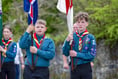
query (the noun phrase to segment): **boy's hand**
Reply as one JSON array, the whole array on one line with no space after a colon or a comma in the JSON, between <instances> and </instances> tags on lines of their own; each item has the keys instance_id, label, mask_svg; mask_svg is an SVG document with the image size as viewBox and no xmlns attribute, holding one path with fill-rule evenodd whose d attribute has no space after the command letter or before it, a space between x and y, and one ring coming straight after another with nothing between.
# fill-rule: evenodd
<instances>
[{"instance_id":1,"label":"boy's hand","mask_svg":"<svg viewBox=\"0 0 118 79\"><path fill-rule=\"evenodd\" d=\"M2 51L2 54L5 58L6 56L6 51L1 45L0 47L0 54Z\"/></svg>"},{"instance_id":2,"label":"boy's hand","mask_svg":"<svg viewBox=\"0 0 118 79\"><path fill-rule=\"evenodd\" d=\"M24 64L21 64L21 69L24 70L25 66Z\"/></svg>"},{"instance_id":3,"label":"boy's hand","mask_svg":"<svg viewBox=\"0 0 118 79\"><path fill-rule=\"evenodd\" d=\"M6 51L1 45L0 47L0 51L6 53Z\"/></svg>"},{"instance_id":4,"label":"boy's hand","mask_svg":"<svg viewBox=\"0 0 118 79\"><path fill-rule=\"evenodd\" d=\"M69 52L71 57L76 57L77 56L77 52L73 50L70 50Z\"/></svg>"},{"instance_id":5,"label":"boy's hand","mask_svg":"<svg viewBox=\"0 0 118 79\"><path fill-rule=\"evenodd\" d=\"M37 52L37 48L34 46L30 46L30 52L36 54Z\"/></svg>"},{"instance_id":6,"label":"boy's hand","mask_svg":"<svg viewBox=\"0 0 118 79\"><path fill-rule=\"evenodd\" d=\"M94 63L93 62L90 63L91 65L92 68L94 65Z\"/></svg>"},{"instance_id":7,"label":"boy's hand","mask_svg":"<svg viewBox=\"0 0 118 79\"><path fill-rule=\"evenodd\" d=\"M63 67L65 68L63 69L69 69L69 67L68 63L64 63Z\"/></svg>"},{"instance_id":8,"label":"boy's hand","mask_svg":"<svg viewBox=\"0 0 118 79\"><path fill-rule=\"evenodd\" d=\"M69 34L66 40L68 41L73 40L73 34Z\"/></svg>"},{"instance_id":9,"label":"boy's hand","mask_svg":"<svg viewBox=\"0 0 118 79\"><path fill-rule=\"evenodd\" d=\"M30 24L27 29L26 32L31 33L34 29L34 28L33 24Z\"/></svg>"}]
</instances>

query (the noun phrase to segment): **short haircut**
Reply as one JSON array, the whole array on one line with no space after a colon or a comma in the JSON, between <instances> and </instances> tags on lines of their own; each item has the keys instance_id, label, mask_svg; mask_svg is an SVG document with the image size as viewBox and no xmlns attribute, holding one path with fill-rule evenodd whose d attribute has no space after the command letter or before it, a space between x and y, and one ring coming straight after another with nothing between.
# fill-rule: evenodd
<instances>
[{"instance_id":1,"label":"short haircut","mask_svg":"<svg viewBox=\"0 0 118 79\"><path fill-rule=\"evenodd\" d=\"M85 19L85 21L89 22L88 21L89 16L87 12L78 12L76 16L75 17L75 18L77 22L80 18L80 20Z\"/></svg>"},{"instance_id":2,"label":"short haircut","mask_svg":"<svg viewBox=\"0 0 118 79\"><path fill-rule=\"evenodd\" d=\"M12 30L9 24L7 24L3 26L3 30L7 28L8 29L12 32Z\"/></svg>"},{"instance_id":3,"label":"short haircut","mask_svg":"<svg viewBox=\"0 0 118 79\"><path fill-rule=\"evenodd\" d=\"M36 22L36 24L42 24L46 26L46 24L47 24L45 20L41 19L38 19Z\"/></svg>"}]
</instances>

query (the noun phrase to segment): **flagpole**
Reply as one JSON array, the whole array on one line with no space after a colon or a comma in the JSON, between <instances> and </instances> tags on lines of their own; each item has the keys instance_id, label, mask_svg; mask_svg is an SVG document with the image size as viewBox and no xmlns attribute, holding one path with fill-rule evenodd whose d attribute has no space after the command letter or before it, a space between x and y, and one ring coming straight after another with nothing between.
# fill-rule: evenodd
<instances>
[{"instance_id":1,"label":"flagpole","mask_svg":"<svg viewBox=\"0 0 118 79\"><path fill-rule=\"evenodd\" d=\"M28 25L33 24L34 26L36 22L38 17L38 4L37 0L24 0L24 11L28 13ZM34 69L34 54L32 52L32 69ZM31 44L33 47L33 30L31 33Z\"/></svg>"},{"instance_id":2,"label":"flagpole","mask_svg":"<svg viewBox=\"0 0 118 79\"><path fill-rule=\"evenodd\" d=\"M67 19L67 24L69 33L71 33L72 35L73 31L73 4L72 0L58 0L57 9L63 13L66 13ZM72 71L74 69L73 58L74 57L71 57L72 65L71 63L72 67ZM73 42L72 44L73 40L70 41L71 50L72 50L72 46ZM64 4L65 4L65 5L64 6Z\"/></svg>"},{"instance_id":3,"label":"flagpole","mask_svg":"<svg viewBox=\"0 0 118 79\"><path fill-rule=\"evenodd\" d=\"M0 0L0 46L2 43L2 1ZM0 54L0 73L1 71L1 63L2 65L1 60L1 51Z\"/></svg>"}]
</instances>

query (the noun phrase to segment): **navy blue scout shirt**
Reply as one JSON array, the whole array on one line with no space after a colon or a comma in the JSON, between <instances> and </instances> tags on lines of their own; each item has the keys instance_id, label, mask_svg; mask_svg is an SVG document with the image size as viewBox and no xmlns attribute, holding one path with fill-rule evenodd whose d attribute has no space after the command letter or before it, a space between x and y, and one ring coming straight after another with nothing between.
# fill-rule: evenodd
<instances>
[{"instance_id":1,"label":"navy blue scout shirt","mask_svg":"<svg viewBox=\"0 0 118 79\"><path fill-rule=\"evenodd\" d=\"M51 58L52 60L55 55L55 46L53 40L49 38L44 38L43 42L42 43L40 48L38 49L36 54L34 54L34 63L35 61L37 56L38 56L38 59L36 63L35 64L35 66L46 67L50 66L49 65L49 60L50 62ZM20 43L19 44L22 49L26 49L26 53L27 57L25 60L25 65L32 65L32 53L30 52L31 40L31 35L27 32L26 31L22 37L21 36ZM36 35L38 39L39 42L43 36L40 36ZM33 39L33 44L36 48L36 44L34 40Z\"/></svg>"},{"instance_id":2,"label":"navy blue scout shirt","mask_svg":"<svg viewBox=\"0 0 118 79\"><path fill-rule=\"evenodd\" d=\"M4 57L4 61L3 61L3 56L2 56L2 60L3 62L11 62L12 61L14 62L15 56L16 56L16 52L17 52L17 46L15 42L12 42L12 44L11 43L7 46L6 57ZM6 44L8 42L8 40L4 40ZM4 44L2 43L2 45L1 46L4 47ZM11 45L10 45L11 44ZM10 47L9 46L10 46Z\"/></svg>"},{"instance_id":3,"label":"navy blue scout shirt","mask_svg":"<svg viewBox=\"0 0 118 79\"><path fill-rule=\"evenodd\" d=\"M75 32L73 35L74 44L73 42L73 45L72 50L75 50L77 52L77 56L72 58L74 59L74 64L78 65L81 64L87 63L92 61L96 55L96 42L94 36L92 34L88 34L82 37L82 42L84 39L84 43L82 43L82 49L83 50L79 51L79 38L76 34ZM70 45L68 44L71 42L66 41L65 42L62 49L63 50L63 54L66 56L69 56Z\"/></svg>"}]
</instances>

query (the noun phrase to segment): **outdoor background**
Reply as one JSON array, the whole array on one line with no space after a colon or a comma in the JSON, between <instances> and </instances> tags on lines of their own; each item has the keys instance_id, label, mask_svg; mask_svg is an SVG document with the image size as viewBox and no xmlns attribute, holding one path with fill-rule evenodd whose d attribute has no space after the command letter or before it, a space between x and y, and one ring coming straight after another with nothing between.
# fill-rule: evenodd
<instances>
[{"instance_id":1,"label":"outdoor background","mask_svg":"<svg viewBox=\"0 0 118 79\"><path fill-rule=\"evenodd\" d=\"M73 0L74 13L74 17L78 11L85 11L89 13L90 17L89 23L89 27L87 27L88 31L94 35L96 35L95 36L97 43L97 54L96 58L94 62L93 73L93 78L96 79L118 79L118 35L118 4L117 6L118 0ZM56 7L57 3L57 0L38 0L38 6L39 12L38 17L47 21L47 25L48 29L46 33L47 36L52 38L55 42L56 48L56 54L55 58L51 62L50 71L50 75L51 75L50 79L69 79L69 70L64 70L63 67L62 54L62 50L61 52L62 45L65 39L68 34L68 30L66 20L66 15L58 11ZM28 26L27 21L27 13L24 13L23 8L23 0L2 0L3 18L3 25L6 24L10 24L13 30L14 37L14 41L16 41L17 43L18 40L25 31Z\"/></svg>"}]
</instances>

